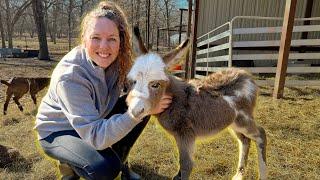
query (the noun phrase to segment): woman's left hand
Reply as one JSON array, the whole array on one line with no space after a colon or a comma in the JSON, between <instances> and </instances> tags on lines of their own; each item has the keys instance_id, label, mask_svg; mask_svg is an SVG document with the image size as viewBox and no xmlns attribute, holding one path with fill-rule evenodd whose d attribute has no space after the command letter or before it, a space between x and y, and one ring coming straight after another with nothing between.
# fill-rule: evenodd
<instances>
[{"instance_id":1,"label":"woman's left hand","mask_svg":"<svg viewBox=\"0 0 320 180\"><path fill-rule=\"evenodd\" d=\"M150 114L152 115L161 113L170 106L170 105L172 101L172 96L167 94L164 94L161 98L159 102L155 108L151 110Z\"/></svg>"}]
</instances>

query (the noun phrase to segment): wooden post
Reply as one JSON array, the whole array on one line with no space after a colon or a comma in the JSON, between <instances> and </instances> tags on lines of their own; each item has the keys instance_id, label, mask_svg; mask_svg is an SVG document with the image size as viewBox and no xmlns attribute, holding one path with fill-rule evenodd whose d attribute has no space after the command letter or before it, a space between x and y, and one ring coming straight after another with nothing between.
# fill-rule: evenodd
<instances>
[{"instance_id":1,"label":"wooden post","mask_svg":"<svg viewBox=\"0 0 320 180\"><path fill-rule=\"evenodd\" d=\"M156 49L158 53L159 50L159 35L160 31L158 26L157 29L157 38L156 42L157 40L156 45Z\"/></svg>"},{"instance_id":2,"label":"wooden post","mask_svg":"<svg viewBox=\"0 0 320 180\"><path fill-rule=\"evenodd\" d=\"M287 68L289 54L291 42L292 33L294 22L295 12L297 0L286 0L285 12L284 15L282 31L281 40L280 44L279 55L276 74L274 89L273 96L274 99L278 99L283 97L283 93Z\"/></svg>"},{"instance_id":3,"label":"wooden post","mask_svg":"<svg viewBox=\"0 0 320 180\"><path fill-rule=\"evenodd\" d=\"M150 42L150 38L149 40L150 36L150 2L151 4L150 0L147 0L147 30L146 28L147 34L147 38L145 39L147 39L146 43L147 41L147 46L146 46L149 51L150 46L149 48Z\"/></svg>"},{"instance_id":4,"label":"wooden post","mask_svg":"<svg viewBox=\"0 0 320 180\"><path fill-rule=\"evenodd\" d=\"M179 33L179 45L181 43L181 39L182 27L183 13L183 9L180 9L180 20Z\"/></svg>"},{"instance_id":5,"label":"wooden post","mask_svg":"<svg viewBox=\"0 0 320 180\"><path fill-rule=\"evenodd\" d=\"M188 0L188 18L187 37L187 39L188 37L191 42L190 36L191 30L192 23L191 25L192 15L192 4L193 0ZM185 65L185 77L183 78L188 79L189 77L189 63L190 51L188 51L186 56Z\"/></svg>"},{"instance_id":6,"label":"wooden post","mask_svg":"<svg viewBox=\"0 0 320 180\"><path fill-rule=\"evenodd\" d=\"M192 31L191 42L192 43L191 50L191 55L189 61L189 67L188 78L194 78L195 74L196 57L197 43L197 29L198 21L199 5L199 1L201 0L195 0L194 8L193 21Z\"/></svg>"}]
</instances>

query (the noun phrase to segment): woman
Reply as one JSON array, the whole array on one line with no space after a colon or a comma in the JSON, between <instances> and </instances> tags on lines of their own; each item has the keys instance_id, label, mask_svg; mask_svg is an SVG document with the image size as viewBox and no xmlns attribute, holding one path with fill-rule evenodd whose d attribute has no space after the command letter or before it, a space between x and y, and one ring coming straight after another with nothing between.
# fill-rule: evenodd
<instances>
[{"instance_id":1,"label":"woman","mask_svg":"<svg viewBox=\"0 0 320 180\"><path fill-rule=\"evenodd\" d=\"M126 74L131 66L131 45L127 21L123 12L118 6L110 2L103 2L85 16L81 25L81 45L70 51L59 63L53 72L48 92L41 102L36 119L36 127L39 141L42 148L46 154L61 162L60 169L63 179L77 179L81 176L86 179L114 179L122 170L122 178L139 179L139 175L130 170L127 165L127 157L130 149L148 122L149 116L143 117L136 117L128 109L125 102L125 96L119 98L121 89L124 83ZM165 95L151 114L161 113L171 102L172 97ZM71 167L72 171L67 168Z\"/></svg>"}]
</instances>

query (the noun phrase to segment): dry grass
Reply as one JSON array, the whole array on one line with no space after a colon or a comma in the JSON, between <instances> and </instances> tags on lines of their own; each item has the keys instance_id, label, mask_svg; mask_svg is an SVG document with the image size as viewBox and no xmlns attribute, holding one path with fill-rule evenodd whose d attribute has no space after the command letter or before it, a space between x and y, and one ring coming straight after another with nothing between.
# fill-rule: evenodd
<instances>
[{"instance_id":1,"label":"dry grass","mask_svg":"<svg viewBox=\"0 0 320 180\"><path fill-rule=\"evenodd\" d=\"M256 121L265 127L268 135L268 153L267 155L270 179L319 179L320 149L318 148L320 141L320 121L320 112L317 110L320 105L320 88L286 88L286 98L281 100L273 101L269 95L271 88L262 88L262 94L259 98L256 113ZM36 108L32 103L29 97L25 97L22 102L26 108L24 113L19 112L16 106L11 103L9 107L9 115L0 117L0 144L18 149L23 158L9 167L0 169L0 177L7 179L56 179L55 165L42 155L36 147L34 131L32 129L34 122L36 112ZM159 125L154 118L149 123L144 132L135 145L129 158L133 168L147 179L168 179L173 176L178 169L178 156L174 141ZM198 141L196 148L195 159L195 167L191 179L230 179L235 172L238 154L237 147L237 143L226 130L214 138ZM257 179L257 166L255 145L253 144L250 150L249 160L246 175L247 179ZM44 92L38 95L43 96Z\"/></svg>"},{"instance_id":2,"label":"dry grass","mask_svg":"<svg viewBox=\"0 0 320 180\"><path fill-rule=\"evenodd\" d=\"M50 54L51 55L56 56L54 57L59 56L65 54L68 52L68 41L65 37L64 39L57 39L56 44L55 44L48 39L48 46ZM13 44L15 47L19 47L25 50L27 45L27 49L39 49L39 46L37 37L32 38L28 37L29 38L20 38L22 39L16 38ZM76 46L78 39L72 39L71 44L72 47ZM59 59L57 58L56 58L57 60Z\"/></svg>"},{"instance_id":3,"label":"dry grass","mask_svg":"<svg viewBox=\"0 0 320 180\"><path fill-rule=\"evenodd\" d=\"M285 98L280 100L272 100L271 96L272 88L262 86L255 113L256 121L266 129L268 138L267 156L270 179L320 179L320 146L320 87L285 88ZM41 154L35 142L36 137L33 129L37 107L32 104L31 98L27 95L20 100L25 108L25 112L20 112L15 104L11 102L8 109L8 115L3 116L2 111L4 92L4 87L0 86L0 144L18 149L21 156L15 161L4 168L0 168L0 179L25 179L29 180L44 179L57 179L57 174L55 164ZM132 167L146 179L169 179L174 176L178 169L178 155L174 140L160 126L155 119L152 119L133 148L129 158ZM227 130L212 138L198 141L195 153L195 167L192 174L191 179L230 179L235 174L238 155L237 143ZM54 63L39 67L31 66L7 65L9 61L19 64L20 60L11 59L6 61L0 60L0 79L8 79L13 76L46 76L51 74ZM257 156L254 143L250 150L248 165L246 172L246 179L257 179ZM31 65L38 62L33 60L23 60ZM45 90L38 94L39 100L44 96Z\"/></svg>"},{"instance_id":4,"label":"dry grass","mask_svg":"<svg viewBox=\"0 0 320 180\"><path fill-rule=\"evenodd\" d=\"M319 110L320 102L320 89L315 87L293 88L285 88L285 99L275 101L270 96L272 89L267 87L262 87L256 110L256 121L266 129L268 138L267 156L270 179L320 179L319 171L320 157L320 149L318 148L320 141L320 114ZM167 136L159 125L153 120L149 124L147 129L136 145L131 156L132 164L143 170L140 172L148 177L154 177L154 173L161 175L166 175L172 177L178 169L178 164L177 149L173 146L174 142L171 138ZM195 155L195 167L191 179L230 179L236 170L238 154L237 143L226 130L214 138L198 142ZM257 156L254 143L250 150L248 165L246 172L246 179L257 179ZM159 175L159 180L163 177Z\"/></svg>"}]
</instances>

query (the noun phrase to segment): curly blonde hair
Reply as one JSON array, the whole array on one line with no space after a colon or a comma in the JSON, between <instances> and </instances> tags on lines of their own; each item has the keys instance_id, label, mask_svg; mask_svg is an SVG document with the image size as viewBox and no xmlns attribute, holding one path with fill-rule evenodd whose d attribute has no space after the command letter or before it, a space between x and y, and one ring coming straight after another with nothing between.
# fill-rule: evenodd
<instances>
[{"instance_id":1,"label":"curly blonde hair","mask_svg":"<svg viewBox=\"0 0 320 180\"><path fill-rule=\"evenodd\" d=\"M132 59L131 38L129 28L126 16L125 14L119 6L112 2L108 1L103 1L98 4L98 6L86 14L83 19L81 24L80 39L81 43L83 43L83 38L86 31L86 27L88 27L88 25L89 21L93 18L105 17L113 21L117 26L119 31L120 41L120 46L119 53L117 59L119 63L119 80L118 85L122 86L123 85L125 81L126 75L131 67L132 65Z\"/></svg>"}]
</instances>

